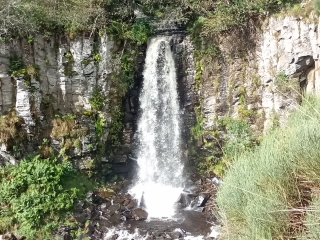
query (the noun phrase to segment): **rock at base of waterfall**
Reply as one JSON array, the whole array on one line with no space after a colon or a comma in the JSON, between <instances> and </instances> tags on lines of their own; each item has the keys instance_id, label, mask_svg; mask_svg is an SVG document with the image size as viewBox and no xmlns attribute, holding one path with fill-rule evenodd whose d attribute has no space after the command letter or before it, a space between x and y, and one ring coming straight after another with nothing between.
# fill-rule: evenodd
<instances>
[{"instance_id":1,"label":"rock at base of waterfall","mask_svg":"<svg viewBox=\"0 0 320 240\"><path fill-rule=\"evenodd\" d=\"M131 201L125 206L129 209L132 209L136 207L137 203L133 200L129 200Z\"/></svg>"},{"instance_id":2,"label":"rock at base of waterfall","mask_svg":"<svg viewBox=\"0 0 320 240\"><path fill-rule=\"evenodd\" d=\"M109 206L108 210L112 213L113 213L120 210L120 206L121 208L120 204L116 203L117 204L114 204L110 206Z\"/></svg>"},{"instance_id":3,"label":"rock at base of waterfall","mask_svg":"<svg viewBox=\"0 0 320 240\"><path fill-rule=\"evenodd\" d=\"M192 209L193 208L204 207L207 202L211 196L209 193L200 193L194 200L191 204Z\"/></svg>"},{"instance_id":4,"label":"rock at base of waterfall","mask_svg":"<svg viewBox=\"0 0 320 240\"><path fill-rule=\"evenodd\" d=\"M175 205L176 207L180 206L180 208L185 208L189 206L194 198L195 197L190 196L189 193L183 193L185 192L181 193Z\"/></svg>"},{"instance_id":5,"label":"rock at base of waterfall","mask_svg":"<svg viewBox=\"0 0 320 240\"><path fill-rule=\"evenodd\" d=\"M148 218L148 214L147 211L146 211L141 208L135 208L137 209L133 209L132 212L131 211L133 217L137 220L146 220Z\"/></svg>"},{"instance_id":6,"label":"rock at base of waterfall","mask_svg":"<svg viewBox=\"0 0 320 240\"><path fill-rule=\"evenodd\" d=\"M73 215L75 220L80 223L84 223L89 219L91 219L91 212L89 211L85 211L81 212L75 212Z\"/></svg>"}]
</instances>

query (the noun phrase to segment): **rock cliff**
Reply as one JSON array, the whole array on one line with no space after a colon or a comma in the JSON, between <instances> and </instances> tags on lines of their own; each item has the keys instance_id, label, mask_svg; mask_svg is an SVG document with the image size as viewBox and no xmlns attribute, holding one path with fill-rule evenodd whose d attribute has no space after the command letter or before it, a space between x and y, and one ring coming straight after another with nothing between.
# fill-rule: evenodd
<instances>
[{"instance_id":1,"label":"rock cliff","mask_svg":"<svg viewBox=\"0 0 320 240\"><path fill-rule=\"evenodd\" d=\"M215 39L215 47L206 57L198 59L196 69L200 76L197 80L200 118L203 134L197 143L202 147L204 143L215 142L215 130L219 129L218 120L226 116L243 119L250 124L251 129L260 132L265 132L273 126L284 123L290 111L300 103L302 92L319 93L319 42L318 21L307 20L300 17L286 16L284 17L272 17L258 24L253 24L244 29L226 33Z\"/></svg>"}]
</instances>

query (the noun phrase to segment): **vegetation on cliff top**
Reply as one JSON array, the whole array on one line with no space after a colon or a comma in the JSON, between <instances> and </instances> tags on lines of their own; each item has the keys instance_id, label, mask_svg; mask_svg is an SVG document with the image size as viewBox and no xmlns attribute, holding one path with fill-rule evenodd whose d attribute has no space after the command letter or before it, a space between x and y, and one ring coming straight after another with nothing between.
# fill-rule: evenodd
<instances>
[{"instance_id":1,"label":"vegetation on cliff top","mask_svg":"<svg viewBox=\"0 0 320 240\"><path fill-rule=\"evenodd\" d=\"M114 21L120 22L134 23L134 10L141 9L145 13L151 16L171 18L180 23L197 22L196 27L202 27L201 33L204 35L211 35L217 32L227 30L235 26L242 26L246 25L249 18L256 18L260 16L265 16L285 6L298 2L295 0L244 0L240 1L230 0L179 0L175 1L165 0L160 1L156 0L121 1L115 0L78 0L74 1L70 0L4 0L0 0L1 17L0 22L0 36L12 35L19 36L29 36L36 33L54 33L63 31L68 33L72 36L80 31L84 31L93 32L97 29L109 28L113 26Z\"/></svg>"},{"instance_id":2,"label":"vegetation on cliff top","mask_svg":"<svg viewBox=\"0 0 320 240\"><path fill-rule=\"evenodd\" d=\"M319 239L318 223L320 208L319 201L320 183L318 175L320 171L320 135L319 131L320 113L320 98L309 97L303 100L303 105L291 115L286 126L280 129L276 129L265 136L260 146L238 157L225 175L223 183L218 192L217 199L220 217L223 224L223 236L227 239L286 239L290 238L307 239Z\"/></svg>"}]
</instances>

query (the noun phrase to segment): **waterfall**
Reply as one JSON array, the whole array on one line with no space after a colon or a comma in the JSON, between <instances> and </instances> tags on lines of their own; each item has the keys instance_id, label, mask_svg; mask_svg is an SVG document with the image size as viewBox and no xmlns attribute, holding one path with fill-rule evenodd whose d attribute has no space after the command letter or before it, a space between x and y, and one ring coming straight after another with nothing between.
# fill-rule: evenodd
<instances>
[{"instance_id":1,"label":"waterfall","mask_svg":"<svg viewBox=\"0 0 320 240\"><path fill-rule=\"evenodd\" d=\"M151 39L147 51L144 71L143 73L144 79L142 92L140 93L141 114L138 125L139 150L138 155L138 162L139 168L137 185L131 191L138 199L142 199L146 207L150 217L171 217L174 213L174 204L177 200L182 190L182 180L183 164L181 163L180 134L180 113L177 88L176 70L172 51L170 45L170 37L159 36Z\"/></svg>"}]
</instances>

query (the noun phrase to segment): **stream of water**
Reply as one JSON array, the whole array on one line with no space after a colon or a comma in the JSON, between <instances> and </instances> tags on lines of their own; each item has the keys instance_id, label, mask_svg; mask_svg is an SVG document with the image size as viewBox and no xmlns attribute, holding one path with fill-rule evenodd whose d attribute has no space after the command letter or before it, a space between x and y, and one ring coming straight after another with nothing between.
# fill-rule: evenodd
<instances>
[{"instance_id":1,"label":"stream of water","mask_svg":"<svg viewBox=\"0 0 320 240\"><path fill-rule=\"evenodd\" d=\"M137 185L130 191L141 201L143 201L150 218L171 217L174 213L174 204L177 200L182 190L183 178L183 164L181 160L180 112L178 99L176 73L176 69L173 56L170 45L170 37L156 37L151 40L147 50L144 73L144 83L140 98L141 109L142 113L138 125L138 133L140 145L138 159L139 170Z\"/></svg>"}]
</instances>

